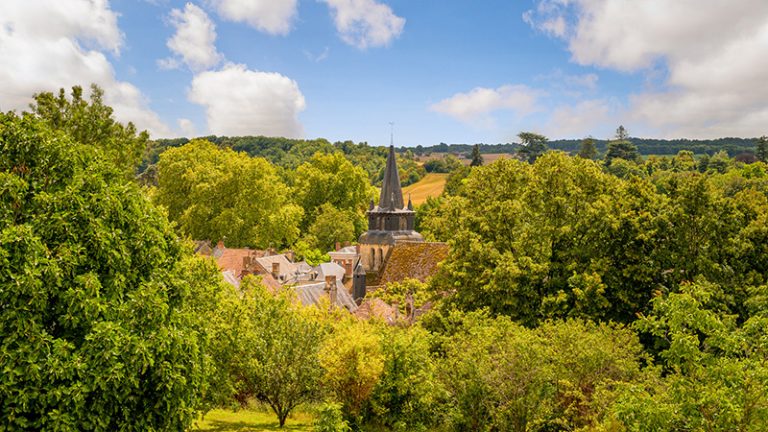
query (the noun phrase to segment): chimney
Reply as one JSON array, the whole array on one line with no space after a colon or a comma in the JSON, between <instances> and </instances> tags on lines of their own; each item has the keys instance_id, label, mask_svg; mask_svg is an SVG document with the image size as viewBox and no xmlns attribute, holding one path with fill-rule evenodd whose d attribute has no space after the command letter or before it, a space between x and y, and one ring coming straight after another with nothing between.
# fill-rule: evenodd
<instances>
[{"instance_id":1,"label":"chimney","mask_svg":"<svg viewBox=\"0 0 768 432\"><path fill-rule=\"evenodd\" d=\"M360 244L357 244L355 247L355 251L357 255L360 255L361 251L361 247Z\"/></svg>"},{"instance_id":2,"label":"chimney","mask_svg":"<svg viewBox=\"0 0 768 432\"><path fill-rule=\"evenodd\" d=\"M325 291L327 291L329 295L330 305L331 310L336 304L337 300L337 294L336 275L325 275Z\"/></svg>"},{"instance_id":3,"label":"chimney","mask_svg":"<svg viewBox=\"0 0 768 432\"><path fill-rule=\"evenodd\" d=\"M280 263L278 262L273 262L272 265L271 273L273 277L273 278L277 280L279 278L280 270Z\"/></svg>"},{"instance_id":4,"label":"chimney","mask_svg":"<svg viewBox=\"0 0 768 432\"><path fill-rule=\"evenodd\" d=\"M341 249L341 243L339 242L335 242L335 250L338 251Z\"/></svg>"},{"instance_id":5,"label":"chimney","mask_svg":"<svg viewBox=\"0 0 768 432\"><path fill-rule=\"evenodd\" d=\"M293 250L289 250L287 251L286 251L284 255L285 255L287 259L291 262L295 262L295 254Z\"/></svg>"},{"instance_id":6,"label":"chimney","mask_svg":"<svg viewBox=\"0 0 768 432\"><path fill-rule=\"evenodd\" d=\"M217 243L216 248L220 249L220 250L225 248L225 246L223 240L224 239L220 239Z\"/></svg>"}]
</instances>

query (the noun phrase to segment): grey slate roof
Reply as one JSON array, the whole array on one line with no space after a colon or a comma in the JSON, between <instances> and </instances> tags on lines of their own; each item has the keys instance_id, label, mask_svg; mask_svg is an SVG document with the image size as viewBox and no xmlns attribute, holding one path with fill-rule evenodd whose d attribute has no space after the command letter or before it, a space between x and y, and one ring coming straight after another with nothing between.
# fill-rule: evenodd
<instances>
[{"instance_id":1,"label":"grey slate roof","mask_svg":"<svg viewBox=\"0 0 768 432\"><path fill-rule=\"evenodd\" d=\"M381 192L379 203L379 207L384 208L391 208L391 203L394 199L394 204L395 208L400 209L404 208L404 205L401 186L396 161L394 146L390 145Z\"/></svg>"},{"instance_id":2,"label":"grey slate roof","mask_svg":"<svg viewBox=\"0 0 768 432\"><path fill-rule=\"evenodd\" d=\"M339 265L333 262L327 263L322 263L315 267L314 269L317 274L317 280L324 280L325 276L331 275L335 275L337 280L342 280L345 274L345 269Z\"/></svg>"},{"instance_id":3,"label":"grey slate roof","mask_svg":"<svg viewBox=\"0 0 768 432\"><path fill-rule=\"evenodd\" d=\"M318 305L320 303L320 299L327 296L324 282L320 282L318 283L296 286L294 288L298 298L304 306ZM354 312L357 308L356 304L349 293L338 278L336 282L337 294L337 306L346 308L349 312Z\"/></svg>"}]
</instances>

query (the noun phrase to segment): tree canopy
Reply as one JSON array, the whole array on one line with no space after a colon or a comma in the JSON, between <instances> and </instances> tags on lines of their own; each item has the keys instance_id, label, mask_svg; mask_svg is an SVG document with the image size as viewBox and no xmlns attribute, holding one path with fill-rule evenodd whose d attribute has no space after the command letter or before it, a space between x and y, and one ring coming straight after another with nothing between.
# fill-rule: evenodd
<instances>
[{"instance_id":1,"label":"tree canopy","mask_svg":"<svg viewBox=\"0 0 768 432\"><path fill-rule=\"evenodd\" d=\"M201 304L216 302L216 269L189 256L160 210L155 208L136 185L125 181L121 169L114 166L108 150L76 141L61 130L51 130L50 122L31 115L0 114L0 329L0 428L11 430L81 430L110 431L181 430L188 427L203 403L209 370L204 348L208 339Z\"/></svg>"}]
</instances>

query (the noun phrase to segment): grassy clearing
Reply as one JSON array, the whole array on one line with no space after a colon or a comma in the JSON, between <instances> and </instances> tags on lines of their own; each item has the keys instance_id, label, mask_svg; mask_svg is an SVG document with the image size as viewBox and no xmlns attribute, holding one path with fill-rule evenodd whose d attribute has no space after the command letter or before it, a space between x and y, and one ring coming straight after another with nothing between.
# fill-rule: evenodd
<instances>
[{"instance_id":1,"label":"grassy clearing","mask_svg":"<svg viewBox=\"0 0 768 432\"><path fill-rule=\"evenodd\" d=\"M424 203L428 197L437 197L443 192L448 175L449 174L429 173L418 182L403 188L404 197L407 201L408 194L411 193L411 199L414 205L418 205Z\"/></svg>"},{"instance_id":2,"label":"grassy clearing","mask_svg":"<svg viewBox=\"0 0 768 432\"><path fill-rule=\"evenodd\" d=\"M219 409L211 411L190 430L193 431L232 432L253 432L276 431L309 432L313 430L312 426L313 418L310 414L303 412L298 412L292 413L283 429L279 429L277 418L272 412L268 411L249 409L234 411Z\"/></svg>"}]
</instances>

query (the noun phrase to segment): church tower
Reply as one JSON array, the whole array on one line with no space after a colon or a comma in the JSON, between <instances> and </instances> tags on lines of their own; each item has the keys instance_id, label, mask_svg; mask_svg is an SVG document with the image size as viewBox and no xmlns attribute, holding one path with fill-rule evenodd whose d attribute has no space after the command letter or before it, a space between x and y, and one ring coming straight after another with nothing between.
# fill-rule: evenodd
<instances>
[{"instance_id":1,"label":"church tower","mask_svg":"<svg viewBox=\"0 0 768 432\"><path fill-rule=\"evenodd\" d=\"M407 205L404 203L395 154L394 146L390 145L378 206L372 200L367 212L368 222L368 231L362 234L358 242L360 246L361 262L366 272L371 273L379 272L384 264L389 253L395 244L406 242L423 242L423 237L414 230L415 220L415 213L409 197Z\"/></svg>"}]
</instances>

